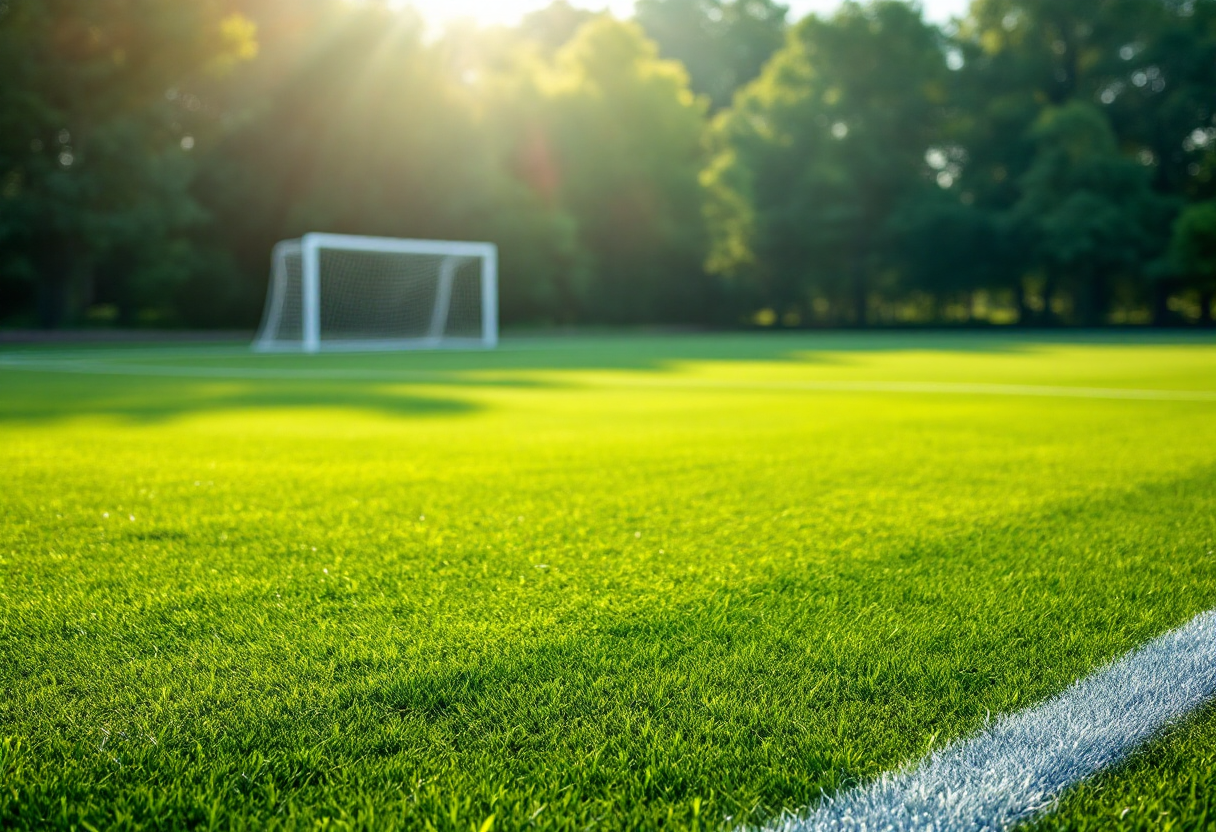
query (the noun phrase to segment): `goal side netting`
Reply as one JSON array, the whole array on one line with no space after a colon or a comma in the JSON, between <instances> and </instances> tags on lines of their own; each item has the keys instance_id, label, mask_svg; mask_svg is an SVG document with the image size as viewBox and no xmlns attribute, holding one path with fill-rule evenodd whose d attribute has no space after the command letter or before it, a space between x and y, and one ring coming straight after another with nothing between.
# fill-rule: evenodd
<instances>
[{"instance_id":1,"label":"goal side netting","mask_svg":"<svg viewBox=\"0 0 1216 832\"><path fill-rule=\"evenodd\" d=\"M280 242L273 250L270 282L263 319L253 347L260 351L302 351L400 349L431 349L449 347L494 347L497 342L497 250L493 244L380 238L310 233L299 239Z\"/></svg>"}]
</instances>

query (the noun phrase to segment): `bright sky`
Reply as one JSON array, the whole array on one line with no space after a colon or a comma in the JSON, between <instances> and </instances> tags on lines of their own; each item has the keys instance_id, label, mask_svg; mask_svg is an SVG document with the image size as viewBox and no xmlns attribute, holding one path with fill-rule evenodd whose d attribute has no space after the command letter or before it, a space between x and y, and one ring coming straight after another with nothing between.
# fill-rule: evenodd
<instances>
[{"instance_id":1,"label":"bright sky","mask_svg":"<svg viewBox=\"0 0 1216 832\"><path fill-rule=\"evenodd\" d=\"M412 4L433 20L438 21L460 17L472 17L487 23L515 23L523 14L548 5L549 0L412 0ZM929 18L944 23L953 16L961 16L969 4L969 0L921 0ZM791 7L791 19L797 19L810 12L830 12L839 5L839 0L784 0ZM607 7L620 17L628 17L632 14L633 0L572 0L574 5L597 9Z\"/></svg>"}]
</instances>

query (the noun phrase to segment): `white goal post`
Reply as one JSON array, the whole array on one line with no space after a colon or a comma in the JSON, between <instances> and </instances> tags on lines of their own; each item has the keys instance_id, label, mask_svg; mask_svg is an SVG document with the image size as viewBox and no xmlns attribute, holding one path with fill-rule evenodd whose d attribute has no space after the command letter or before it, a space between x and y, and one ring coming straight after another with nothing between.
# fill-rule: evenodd
<instances>
[{"instance_id":1,"label":"white goal post","mask_svg":"<svg viewBox=\"0 0 1216 832\"><path fill-rule=\"evenodd\" d=\"M498 338L497 247L489 243L402 239L311 233L299 239L283 241L274 247L270 282L262 324L253 345L255 350L271 352L300 352L496 347Z\"/></svg>"}]
</instances>

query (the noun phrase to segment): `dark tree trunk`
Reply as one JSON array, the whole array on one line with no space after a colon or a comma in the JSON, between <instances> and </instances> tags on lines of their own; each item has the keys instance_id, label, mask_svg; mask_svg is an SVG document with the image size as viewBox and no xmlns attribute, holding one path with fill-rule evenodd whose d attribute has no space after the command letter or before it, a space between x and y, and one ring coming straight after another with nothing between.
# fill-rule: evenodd
<instances>
[{"instance_id":1,"label":"dark tree trunk","mask_svg":"<svg viewBox=\"0 0 1216 832\"><path fill-rule=\"evenodd\" d=\"M1039 313L1038 318L1042 326L1053 325L1060 323L1052 308L1053 300L1056 293L1057 286L1055 277L1050 277L1046 282L1043 289L1043 310Z\"/></svg>"},{"instance_id":2,"label":"dark tree trunk","mask_svg":"<svg viewBox=\"0 0 1216 832\"><path fill-rule=\"evenodd\" d=\"M1034 322L1035 314L1034 310L1030 308L1028 292L1024 281L1018 281L1017 287L1018 325L1022 327L1030 327Z\"/></svg>"},{"instance_id":3,"label":"dark tree trunk","mask_svg":"<svg viewBox=\"0 0 1216 832\"><path fill-rule=\"evenodd\" d=\"M39 324L44 329L56 329L64 325L67 318L69 289L75 261L71 244L63 240L47 239L42 242L41 253L36 259L39 276L37 291L37 300Z\"/></svg>"},{"instance_id":4,"label":"dark tree trunk","mask_svg":"<svg viewBox=\"0 0 1216 832\"><path fill-rule=\"evenodd\" d=\"M1216 298L1216 291L1209 289L1200 291L1200 325L1211 328L1214 324L1212 309L1213 303Z\"/></svg>"},{"instance_id":5,"label":"dark tree trunk","mask_svg":"<svg viewBox=\"0 0 1216 832\"><path fill-rule=\"evenodd\" d=\"M868 294L865 277L862 267L858 267L855 271L852 289L852 303L854 311L854 326L861 328L867 327L868 322Z\"/></svg>"},{"instance_id":6,"label":"dark tree trunk","mask_svg":"<svg viewBox=\"0 0 1216 832\"><path fill-rule=\"evenodd\" d=\"M871 242L872 233L870 229L877 227L878 222L871 217L885 215L873 208L881 202L871 198L866 198L864 204L871 208L862 212L863 220L855 230L852 241L852 253L851 298L854 314L854 327L863 328L869 325L868 305L869 291L869 268L871 253L873 249Z\"/></svg>"},{"instance_id":7,"label":"dark tree trunk","mask_svg":"<svg viewBox=\"0 0 1216 832\"><path fill-rule=\"evenodd\" d=\"M39 324L41 328L51 330L59 328L62 324L65 316L66 298L66 290L65 281L61 275L56 273L43 275L37 286L37 303Z\"/></svg>"},{"instance_id":8,"label":"dark tree trunk","mask_svg":"<svg viewBox=\"0 0 1216 832\"><path fill-rule=\"evenodd\" d=\"M868 307L869 285L866 258L864 253L867 249L864 242L856 247L857 252L853 263L850 289L854 318L853 325L859 328L864 328L869 324Z\"/></svg>"},{"instance_id":9,"label":"dark tree trunk","mask_svg":"<svg viewBox=\"0 0 1216 832\"><path fill-rule=\"evenodd\" d=\"M1152 286L1152 325L1156 327L1166 327L1172 322L1168 306L1170 287L1166 280L1156 280Z\"/></svg>"},{"instance_id":10,"label":"dark tree trunk","mask_svg":"<svg viewBox=\"0 0 1216 832\"><path fill-rule=\"evenodd\" d=\"M109 271L118 311L117 323L124 328L136 324L138 304L133 279L138 260L130 250L122 250L112 254L105 267Z\"/></svg>"},{"instance_id":11,"label":"dark tree trunk","mask_svg":"<svg viewBox=\"0 0 1216 832\"><path fill-rule=\"evenodd\" d=\"M1081 291L1079 315L1081 324L1086 327L1099 327L1105 323L1106 302L1105 292L1106 284L1104 277L1098 274L1090 274L1082 284Z\"/></svg>"}]
</instances>

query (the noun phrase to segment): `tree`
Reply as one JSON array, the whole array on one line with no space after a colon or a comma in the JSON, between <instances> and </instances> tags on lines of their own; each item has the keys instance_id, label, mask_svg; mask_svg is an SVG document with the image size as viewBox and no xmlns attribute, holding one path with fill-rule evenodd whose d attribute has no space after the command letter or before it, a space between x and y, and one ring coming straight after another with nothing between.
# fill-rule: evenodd
<instances>
[{"instance_id":1,"label":"tree","mask_svg":"<svg viewBox=\"0 0 1216 832\"><path fill-rule=\"evenodd\" d=\"M1010 288L1025 258L1016 243L1016 236L1001 213L981 209L963 202L951 190L928 186L903 201L887 225L891 259L898 264L904 276L905 288L925 294L932 302L931 319L939 319L941 300L950 299L973 301L978 291L997 291Z\"/></svg>"},{"instance_id":2,"label":"tree","mask_svg":"<svg viewBox=\"0 0 1216 832\"><path fill-rule=\"evenodd\" d=\"M1078 302L1080 322L1090 327L1101 323L1106 310L1112 277L1139 276L1140 269L1162 253L1172 207L1170 201L1152 192L1151 175L1144 165L1119 155L1114 135L1103 115L1091 105L1075 102L1045 112L1032 133L1038 149L1035 159L1021 183L1023 196L1012 212L1016 222L1026 230L1053 286L1069 286Z\"/></svg>"},{"instance_id":3,"label":"tree","mask_svg":"<svg viewBox=\"0 0 1216 832\"><path fill-rule=\"evenodd\" d=\"M1123 153L1142 156L1153 167L1156 190L1193 195L1202 158L1214 138L1211 90L1216 81L1216 2L1209 0L1080 0L1064 3L1049 0L977 0L956 39L960 57L966 57L959 102L974 130L966 140L981 173L972 183L983 198L984 177L996 176L1005 193L1029 163L1029 147L1010 136L1025 136L1044 109L1077 100L1097 105L1106 113Z\"/></svg>"},{"instance_id":4,"label":"tree","mask_svg":"<svg viewBox=\"0 0 1216 832\"><path fill-rule=\"evenodd\" d=\"M1211 93L1216 86L1216 4L1213 0L1137 2L1138 14L1131 14L1132 2L1122 0L1117 37L1111 38L1097 68L1099 77L1095 100L1102 105L1125 151L1141 155L1152 166L1156 190L1200 200L1216 195L1216 184L1206 172L1205 159L1216 144L1216 104Z\"/></svg>"},{"instance_id":5,"label":"tree","mask_svg":"<svg viewBox=\"0 0 1216 832\"><path fill-rule=\"evenodd\" d=\"M247 67L226 106L229 112L242 114L242 124L210 158L200 196L219 218L210 230L209 249L232 253L231 264L217 263L205 282L212 295L224 272L239 272L243 289L228 305L252 323L266 287L265 265L274 242L314 230L393 236L491 240L500 246L500 300L503 322L568 322L577 316L581 302L574 296L587 268L573 220L544 174L548 158L538 157L533 141L548 124L549 98L536 84L545 49L518 33L462 26L437 39L428 36L424 22L408 10L315 1L305 22L298 7L288 16L273 2L257 13L267 58Z\"/></svg>"},{"instance_id":6,"label":"tree","mask_svg":"<svg viewBox=\"0 0 1216 832\"><path fill-rule=\"evenodd\" d=\"M922 20L918 10L903 3L880 0L866 6L847 2L831 20L808 17L794 29L788 43L715 126L717 156L705 175L715 201L710 209L714 238L710 268L737 284L741 279L757 285L767 303L800 318L813 298L832 297L845 320L860 324L867 322L869 298L885 272L882 244L888 233L887 223L904 200L919 191L929 173L924 158L937 137L944 114L946 66L939 33Z\"/></svg>"},{"instance_id":7,"label":"tree","mask_svg":"<svg viewBox=\"0 0 1216 832\"><path fill-rule=\"evenodd\" d=\"M961 64L952 93L956 113L949 141L965 149L966 161L958 178L960 188L978 209L1010 215L1009 227L1044 244L1046 227L1056 228L1053 238L1068 245L1040 247L1020 271L1045 276L1048 294L1070 283L1082 317L1092 324L1100 319L1112 278L1162 294L1168 287L1168 280L1146 280L1161 252L1169 202L1210 193L1209 160L1216 145L1210 92L1216 70L1216 3L1166 0L1079 0L1065 4L1043 0L978 0L954 41L956 61ZM1076 113L1080 106L1101 114L1105 136L1083 164L1075 155L1068 176L1061 174L1059 150L1046 152L1044 126L1066 108ZM1114 248L1104 248L1099 239L1126 221L1133 223L1131 237L1120 236ZM1114 180L1090 187L1079 180L1106 166ZM1032 217L1028 206L1052 203L1050 222ZM1025 275L1010 272L1017 291L1025 296ZM1119 204L1121 188L1136 192L1127 203ZM1069 274L1069 261L1087 274ZM1140 216L1119 218L1120 208ZM1023 304L1024 321L1031 316Z\"/></svg>"},{"instance_id":8,"label":"tree","mask_svg":"<svg viewBox=\"0 0 1216 832\"><path fill-rule=\"evenodd\" d=\"M687 68L693 92L707 96L715 110L727 106L737 90L758 76L764 65L781 46L785 35L787 7L771 0L639 0L636 7L636 19L650 37L657 41L662 57L680 61Z\"/></svg>"},{"instance_id":9,"label":"tree","mask_svg":"<svg viewBox=\"0 0 1216 832\"><path fill-rule=\"evenodd\" d=\"M277 240L311 230L495 240L500 244L504 322L743 321L768 308L784 322L880 323L895 309L992 294L1020 299L1023 322L1042 322L1039 290L1076 303L1066 322L1101 323L1116 296L1165 310L1170 292L1206 290L1189 208L1168 239L1176 210L1216 199L1216 0L976 0L956 31L926 25L913 2L845 2L837 15L788 26L779 0L639 0L634 24L557 0L513 26L454 25L437 38L405 3L339 0L9 0L0 7L0 304L6 321L74 322L93 304L116 305L124 323L153 308L187 325L252 325L261 305L268 251Z\"/></svg>"},{"instance_id":10,"label":"tree","mask_svg":"<svg viewBox=\"0 0 1216 832\"><path fill-rule=\"evenodd\" d=\"M1213 324L1213 304L1216 299L1216 201L1207 201L1190 205L1181 212L1174 225L1170 249L1171 258L1177 269L1198 293L1199 299L1200 322L1208 327Z\"/></svg>"},{"instance_id":11,"label":"tree","mask_svg":"<svg viewBox=\"0 0 1216 832\"><path fill-rule=\"evenodd\" d=\"M698 178L704 163L702 138L704 106L688 89L687 75L677 63L660 60L656 48L636 25L602 17L584 26L570 43L560 51L544 82L548 97L545 129L538 138L546 154L546 169L556 198L577 222L579 244L587 254L594 280L583 292L583 317L613 322L704 320L713 301L702 267L705 251L705 232L702 216L703 194Z\"/></svg>"},{"instance_id":12,"label":"tree","mask_svg":"<svg viewBox=\"0 0 1216 832\"><path fill-rule=\"evenodd\" d=\"M185 231L204 216L188 191L194 171L190 151L208 130L207 103L200 94L211 78L257 52L250 21L212 0L186 4L155 0L52 0L0 6L0 58L20 84L0 97L0 108L11 128L0 141L0 170L7 185L0 215L0 233L10 254L4 269L36 275L41 323L52 327L89 302L104 283L128 320L136 305L160 295L169 275L179 278Z\"/></svg>"},{"instance_id":13,"label":"tree","mask_svg":"<svg viewBox=\"0 0 1216 832\"><path fill-rule=\"evenodd\" d=\"M517 37L527 42L537 44L541 49L543 54L551 58L557 51L571 41L579 29L600 15L595 12L574 7L566 0L555 0L546 7L525 15L519 25L516 33Z\"/></svg>"}]
</instances>

